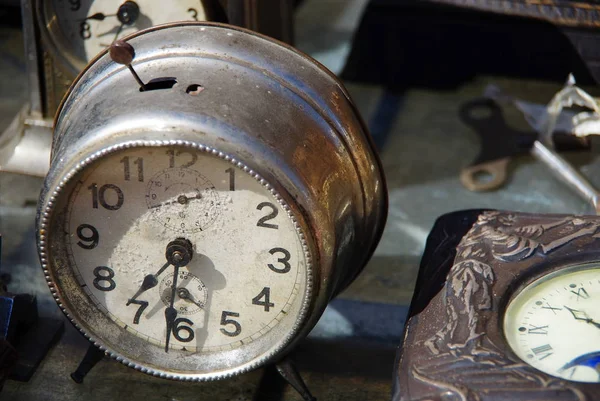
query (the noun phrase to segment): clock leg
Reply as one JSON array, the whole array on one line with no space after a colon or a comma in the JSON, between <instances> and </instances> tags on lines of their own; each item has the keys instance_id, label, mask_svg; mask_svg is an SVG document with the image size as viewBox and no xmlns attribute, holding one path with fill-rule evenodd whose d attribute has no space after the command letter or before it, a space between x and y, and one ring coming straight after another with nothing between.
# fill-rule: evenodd
<instances>
[{"instance_id":1,"label":"clock leg","mask_svg":"<svg viewBox=\"0 0 600 401\"><path fill-rule=\"evenodd\" d=\"M280 375L300 394L305 401L317 401L316 397L313 397L305 383L301 377L298 371L289 358L286 358L276 364L276 368Z\"/></svg>"},{"instance_id":2,"label":"clock leg","mask_svg":"<svg viewBox=\"0 0 600 401\"><path fill-rule=\"evenodd\" d=\"M88 349L84 357L80 363L76 371L70 374L71 377L75 382L79 384L83 383L84 378L90 371L104 356L104 352L97 347L92 344L90 344Z\"/></svg>"}]
</instances>

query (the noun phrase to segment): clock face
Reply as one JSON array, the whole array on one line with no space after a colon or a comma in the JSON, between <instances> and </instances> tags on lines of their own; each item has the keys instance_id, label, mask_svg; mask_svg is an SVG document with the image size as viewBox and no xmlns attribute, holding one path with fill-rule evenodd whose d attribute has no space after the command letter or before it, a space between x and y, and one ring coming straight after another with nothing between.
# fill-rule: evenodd
<instances>
[{"instance_id":1,"label":"clock face","mask_svg":"<svg viewBox=\"0 0 600 401\"><path fill-rule=\"evenodd\" d=\"M510 302L504 317L504 332L510 346L517 356L530 365L550 375L573 381L586 382L600 382L600 265L596 264L592 265L588 265L564 269L537 280L525 288Z\"/></svg>"},{"instance_id":2,"label":"clock face","mask_svg":"<svg viewBox=\"0 0 600 401\"><path fill-rule=\"evenodd\" d=\"M58 51L68 53L64 55L81 65L75 67L82 67L97 54L116 40L137 31L161 24L178 21L202 21L207 19L201 0L180 0L170 1L167 7L163 1L151 0L126 1L120 0L51 0L44 2L45 23L50 31Z\"/></svg>"},{"instance_id":3,"label":"clock face","mask_svg":"<svg viewBox=\"0 0 600 401\"><path fill-rule=\"evenodd\" d=\"M65 226L65 240L71 266L78 282L93 304L120 327L166 353L174 349L191 353L229 351L247 346L257 339L270 336L276 326L280 341L282 332L292 333L298 325L307 291L307 262L299 231L293 219L267 186L241 168L213 154L184 147L140 147L114 153L95 162L81 173L69 198Z\"/></svg>"}]
</instances>

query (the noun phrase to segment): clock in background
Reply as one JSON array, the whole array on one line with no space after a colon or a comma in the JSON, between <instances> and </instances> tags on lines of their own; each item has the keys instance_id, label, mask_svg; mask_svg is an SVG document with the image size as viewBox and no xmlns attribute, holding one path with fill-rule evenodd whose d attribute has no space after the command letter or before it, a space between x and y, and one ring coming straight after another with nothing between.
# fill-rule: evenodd
<instances>
[{"instance_id":1,"label":"clock in background","mask_svg":"<svg viewBox=\"0 0 600 401\"><path fill-rule=\"evenodd\" d=\"M4 171L42 177L47 173L49 164L52 120L61 100L75 78L89 61L116 40L139 30L162 24L180 21L207 21L227 23L248 28L291 44L293 36L292 21L294 6L293 0L262 0L258 3L238 0L176 0L170 1L144 0L102 0L22 0L21 7L28 90L27 101L5 131L0 134L0 168ZM34 163L30 161L28 154L33 155Z\"/></svg>"}]
</instances>

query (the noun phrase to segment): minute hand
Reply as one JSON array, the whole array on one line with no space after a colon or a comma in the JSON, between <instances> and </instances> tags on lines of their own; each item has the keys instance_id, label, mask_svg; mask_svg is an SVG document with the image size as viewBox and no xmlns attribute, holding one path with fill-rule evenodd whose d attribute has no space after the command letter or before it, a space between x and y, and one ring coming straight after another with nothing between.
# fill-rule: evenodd
<instances>
[{"instance_id":1,"label":"minute hand","mask_svg":"<svg viewBox=\"0 0 600 401\"><path fill-rule=\"evenodd\" d=\"M174 307L174 303L176 294L178 273L179 271L179 265L175 265L173 280L171 291L171 295L170 306L165 309L165 317L167 334L166 335L165 352L168 352L169 345L171 333L173 329L173 325L175 320L177 316L177 312Z\"/></svg>"}]
</instances>

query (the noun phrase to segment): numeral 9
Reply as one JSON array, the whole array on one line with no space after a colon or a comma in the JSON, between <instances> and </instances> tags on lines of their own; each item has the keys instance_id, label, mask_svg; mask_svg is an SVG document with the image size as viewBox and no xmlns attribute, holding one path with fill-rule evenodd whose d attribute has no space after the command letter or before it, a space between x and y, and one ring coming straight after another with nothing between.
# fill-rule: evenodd
<instances>
[{"instance_id":1,"label":"numeral 9","mask_svg":"<svg viewBox=\"0 0 600 401\"><path fill-rule=\"evenodd\" d=\"M87 224L82 224L77 227L77 236L81 241L77 242L77 245L84 249L92 249L98 246L99 240L99 234L96 228L91 225ZM91 235L85 235L87 234L83 231L88 229L91 233Z\"/></svg>"}]
</instances>

